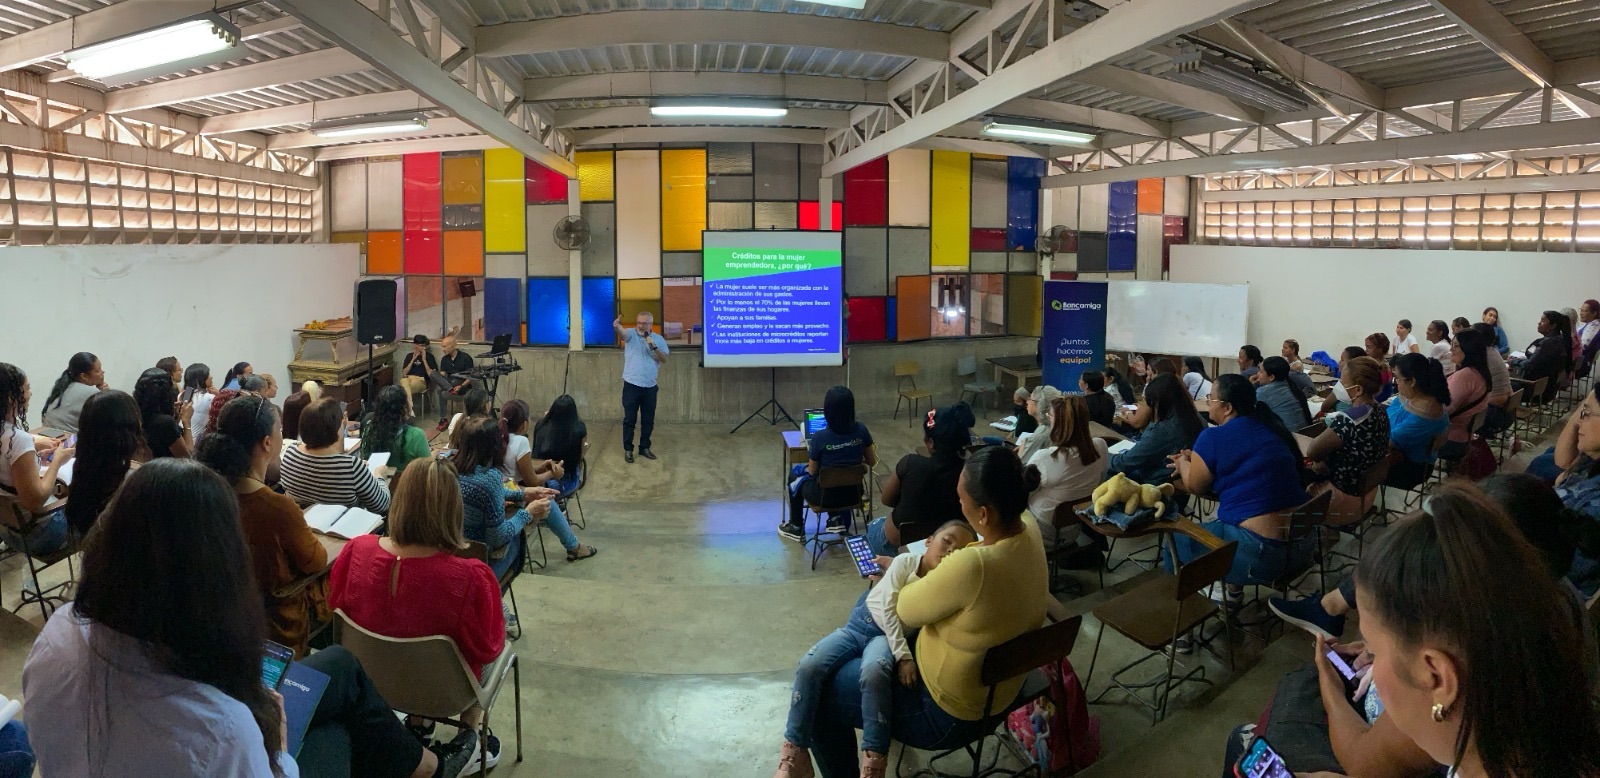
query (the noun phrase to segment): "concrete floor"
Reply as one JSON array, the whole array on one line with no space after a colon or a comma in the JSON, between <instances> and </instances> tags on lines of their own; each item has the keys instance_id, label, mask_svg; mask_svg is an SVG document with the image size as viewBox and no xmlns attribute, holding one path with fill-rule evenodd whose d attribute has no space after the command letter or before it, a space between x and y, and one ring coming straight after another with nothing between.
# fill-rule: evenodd
<instances>
[{"instance_id":1,"label":"concrete floor","mask_svg":"<svg viewBox=\"0 0 1600 778\"><path fill-rule=\"evenodd\" d=\"M513 692L506 688L491 720L506 745L498 776L717 776L767 778L775 768L795 662L816 640L843 623L863 584L841 549L833 550L811 571L806 551L778 536L781 447L776 429L757 422L730 436L727 425L674 425L658 428L654 447L661 459L623 462L617 423L591 422L590 480L584 494L581 539L602 549L595 559L568 564L552 535L549 569L520 577L514 586L524 635L515 643L521 662L524 762L514 762ZM1310 657L1311 643L1302 633L1279 633L1271 644L1244 638L1237 646L1237 671L1202 651L1180 661L1203 662L1216 688L1193 685L1176 692L1169 717L1153 728L1148 711L1113 693L1090 709L1101 721L1102 757L1084 776L1215 776L1220 774L1225 735L1236 725L1256 719L1285 670ZM20 614L30 624L0 620L0 692L16 697L32 631L43 622L36 606ZM921 441L904 418L866 419L876 438L883 471ZM1106 634L1089 694L1099 695L1111 670L1137 657L1141 650L1118 634ZM1087 613L1104 598L1092 573L1073 573L1087 595L1059 595L1069 613ZM13 607L27 571L21 558L0 563L0 604ZM1071 657L1081 677L1087 675L1099 624L1089 615ZM1106 578L1113 594L1149 574L1129 563ZM45 576L46 585L66 575L60 564ZM1118 546L1113 560L1147 549Z\"/></svg>"}]
</instances>

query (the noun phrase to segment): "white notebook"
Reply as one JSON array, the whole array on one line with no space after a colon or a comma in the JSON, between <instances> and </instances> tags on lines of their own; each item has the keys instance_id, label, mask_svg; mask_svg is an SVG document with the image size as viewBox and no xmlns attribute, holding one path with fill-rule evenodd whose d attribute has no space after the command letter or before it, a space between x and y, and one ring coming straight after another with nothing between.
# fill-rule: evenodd
<instances>
[{"instance_id":1,"label":"white notebook","mask_svg":"<svg viewBox=\"0 0 1600 778\"><path fill-rule=\"evenodd\" d=\"M305 520L313 531L348 540L363 535L372 533L384 520L382 516L361 508L338 505L317 504L305 509Z\"/></svg>"}]
</instances>

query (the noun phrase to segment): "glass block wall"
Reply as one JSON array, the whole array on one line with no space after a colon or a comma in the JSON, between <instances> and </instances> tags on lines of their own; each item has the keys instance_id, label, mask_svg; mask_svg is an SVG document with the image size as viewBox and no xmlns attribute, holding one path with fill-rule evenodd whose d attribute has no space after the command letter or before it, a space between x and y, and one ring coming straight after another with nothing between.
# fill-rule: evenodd
<instances>
[{"instance_id":1,"label":"glass block wall","mask_svg":"<svg viewBox=\"0 0 1600 778\"><path fill-rule=\"evenodd\" d=\"M399 277L407 304L406 332L434 336L453 327L479 341L507 332L526 345L567 345L570 316L568 254L555 244L552 230L568 214L566 179L508 149L419 154L336 163L331 169L332 241L360 244L368 275ZM832 183L831 229L843 231L849 342L1038 333L1040 282L1035 251L1043 160L906 149L849 171ZM636 147L576 152L581 209L592 235L582 254L583 339L587 345L613 345L612 319L649 310L670 341L697 345L701 320L701 234L703 230L820 229L821 148L791 144L713 143L688 147Z\"/></svg>"}]
</instances>

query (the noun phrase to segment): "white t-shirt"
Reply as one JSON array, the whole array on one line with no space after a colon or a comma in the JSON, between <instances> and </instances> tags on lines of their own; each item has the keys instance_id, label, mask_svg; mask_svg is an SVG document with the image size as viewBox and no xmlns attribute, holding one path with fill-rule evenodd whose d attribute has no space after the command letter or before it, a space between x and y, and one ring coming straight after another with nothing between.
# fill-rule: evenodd
<instances>
[{"instance_id":1,"label":"white t-shirt","mask_svg":"<svg viewBox=\"0 0 1600 778\"><path fill-rule=\"evenodd\" d=\"M198 441L206 431L209 420L209 414L215 394L207 392L208 393L197 393L191 398L192 412L189 424L193 440Z\"/></svg>"},{"instance_id":2,"label":"white t-shirt","mask_svg":"<svg viewBox=\"0 0 1600 778\"><path fill-rule=\"evenodd\" d=\"M1431 344L1427 352L1428 356L1433 359L1437 359L1442 365L1444 374L1447 376L1454 372L1456 366L1451 358L1451 343L1445 339Z\"/></svg>"},{"instance_id":3,"label":"white t-shirt","mask_svg":"<svg viewBox=\"0 0 1600 778\"><path fill-rule=\"evenodd\" d=\"M1208 398L1212 388L1212 382L1204 378L1198 372L1189 372L1184 375L1182 379L1183 384L1191 398L1198 400Z\"/></svg>"},{"instance_id":4,"label":"white t-shirt","mask_svg":"<svg viewBox=\"0 0 1600 778\"><path fill-rule=\"evenodd\" d=\"M1411 353L1411 348L1417 345L1416 337L1414 332L1407 334L1405 339L1397 343L1392 344L1391 356L1396 355Z\"/></svg>"},{"instance_id":5,"label":"white t-shirt","mask_svg":"<svg viewBox=\"0 0 1600 778\"><path fill-rule=\"evenodd\" d=\"M10 490L15 491L15 483L11 469L17 460L35 451L33 436L25 429L13 426L0 438L0 466L0 484Z\"/></svg>"},{"instance_id":6,"label":"white t-shirt","mask_svg":"<svg viewBox=\"0 0 1600 778\"><path fill-rule=\"evenodd\" d=\"M508 477L520 482L520 477L518 473L517 464L521 457L531 454L531 445L527 436L514 434L509 436L505 457L502 468ZM543 484L520 484L524 486L535 486Z\"/></svg>"},{"instance_id":7,"label":"white t-shirt","mask_svg":"<svg viewBox=\"0 0 1600 778\"><path fill-rule=\"evenodd\" d=\"M1076 449L1061 450L1059 456L1052 455L1058 450L1052 447L1040 450L1027 462L1039 469L1042 477L1039 488L1030 494L1028 504L1029 510L1040 524L1041 530L1050 524L1055 511L1059 505L1089 496L1098 485L1104 481L1109 462L1109 453L1105 441L1095 437L1092 442L1099 457L1087 466L1083 465Z\"/></svg>"},{"instance_id":8,"label":"white t-shirt","mask_svg":"<svg viewBox=\"0 0 1600 778\"><path fill-rule=\"evenodd\" d=\"M1579 334L1582 345L1584 349L1588 348L1598 332L1600 334L1600 319L1596 319L1586 323L1583 323L1579 330Z\"/></svg>"}]
</instances>

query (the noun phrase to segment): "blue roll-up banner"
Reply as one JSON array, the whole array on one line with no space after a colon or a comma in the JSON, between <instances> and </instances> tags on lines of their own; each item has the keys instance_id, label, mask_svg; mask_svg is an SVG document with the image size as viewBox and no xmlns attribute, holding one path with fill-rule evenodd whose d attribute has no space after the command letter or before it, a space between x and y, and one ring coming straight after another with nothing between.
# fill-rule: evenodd
<instances>
[{"instance_id":1,"label":"blue roll-up banner","mask_svg":"<svg viewBox=\"0 0 1600 778\"><path fill-rule=\"evenodd\" d=\"M1104 365L1107 321L1106 306L1109 284L1102 282L1048 281L1043 284L1042 341L1041 346L1043 382L1064 392L1077 392L1080 375L1085 371L1098 370Z\"/></svg>"}]
</instances>

